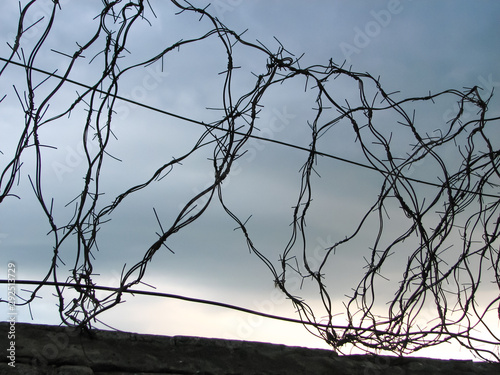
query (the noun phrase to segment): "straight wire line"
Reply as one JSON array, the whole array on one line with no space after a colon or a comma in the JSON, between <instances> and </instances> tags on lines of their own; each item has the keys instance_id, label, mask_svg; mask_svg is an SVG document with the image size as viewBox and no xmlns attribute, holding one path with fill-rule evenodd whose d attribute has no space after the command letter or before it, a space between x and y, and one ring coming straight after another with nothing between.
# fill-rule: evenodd
<instances>
[{"instance_id":1,"label":"straight wire line","mask_svg":"<svg viewBox=\"0 0 500 375\"><path fill-rule=\"evenodd\" d=\"M185 121L213 129L232 133L238 135L276 144L296 149L310 153L311 149L300 146L251 134L250 135L239 131L226 129L197 120L170 112L142 103L114 94L109 93L105 91L71 79L37 68L28 66L28 65L10 60L0 57L0 60L17 66L26 68L61 80L112 97L143 108L169 116ZM427 181L415 179L410 177L404 176L399 173L390 171L383 171L375 167L337 156L317 151L313 151L315 155L326 157L336 160L382 173L385 176L395 176L404 180L440 188L444 185ZM454 187L449 187L453 190L465 192L470 194L481 195L485 197L496 198L500 196L486 193L479 193L474 191L458 189Z\"/></svg>"},{"instance_id":2,"label":"straight wire line","mask_svg":"<svg viewBox=\"0 0 500 375\"><path fill-rule=\"evenodd\" d=\"M200 125L207 126L212 128L221 130L228 131L227 129L222 129L212 125L205 124L204 122L195 120L163 110L144 104L135 101L118 95L113 94L74 80L37 68L29 66L25 64L13 61L0 57L0 61L3 61L17 66L26 68L61 80L99 93L104 94L117 99L149 109L156 112L180 119L185 121L194 123Z\"/></svg>"}]
</instances>

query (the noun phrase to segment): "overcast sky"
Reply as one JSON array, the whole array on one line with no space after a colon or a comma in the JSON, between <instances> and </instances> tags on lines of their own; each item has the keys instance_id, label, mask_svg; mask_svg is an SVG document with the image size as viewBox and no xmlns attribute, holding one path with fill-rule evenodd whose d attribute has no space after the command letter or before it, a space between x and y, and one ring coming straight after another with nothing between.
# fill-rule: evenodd
<instances>
[{"instance_id":1,"label":"overcast sky","mask_svg":"<svg viewBox=\"0 0 500 375\"><path fill-rule=\"evenodd\" d=\"M482 86L487 92L500 89L500 3L493 0L470 1L400 0L366 1L216 0L208 9L231 29L243 34L246 41L259 41L275 52L281 44L298 58L302 53L301 66L346 62L353 70L378 76L386 92L401 91L401 97L422 96L451 88ZM249 250L237 226L216 202L200 219L171 238L169 246L176 254L165 251L157 253L143 281L155 286L158 291L220 301L270 313L296 318L292 305L276 292L272 274ZM243 221L251 215L248 225L255 244L274 263L289 239L291 214L300 186L300 168L307 159L306 152L259 141L250 141L247 154L242 157L224 187L227 202ZM126 303L99 317L112 326L125 331L171 335L191 335L261 341L313 347L328 347L299 325L270 321L223 309L166 299L126 296ZM96 282L116 287L125 262L129 266L140 260L159 230L153 211L153 206L166 227L189 196L202 190L211 180L209 154L201 154L178 169L172 177L126 201L102 230L95 266ZM221 76L216 75L228 65L223 51L215 41L183 48L164 63L163 71L156 64L124 77L119 94L173 113L207 122L216 119L218 114L205 108L221 106ZM124 103L116 103L115 139L108 150L123 162L108 159L102 174L108 202L117 194L149 177L159 166L186 151L202 132L202 128ZM321 159L317 169L322 178L316 179L314 208L309 221L311 249L327 247L350 233L375 198L382 180L377 173L333 160ZM0 207L0 257L5 276L8 260L17 263L18 279L38 279L46 274L53 253L47 225L27 180L35 165L27 153L19 182L11 192L22 198L6 200ZM85 165L81 152L81 126L76 113L42 132L45 142L58 148L44 153L46 197L54 197L54 214L59 223L72 217L72 208L64 206L80 192ZM304 92L303 80L275 88L266 99L258 125L263 136L306 147L309 143L307 122L313 115L314 97ZM144 22L131 37L131 58L151 55L178 40L209 30L195 15L172 15L176 10L165 1L150 0L158 19L146 10L151 26ZM40 67L51 71L64 65L64 57L50 52L50 48L71 52L91 35L102 1L64 2L53 33L39 59ZM0 164L2 171L14 150L24 117L12 85L22 85L23 70L13 66L0 79L0 98L8 94L0 106ZM358 284L367 251L361 241L340 255L332 266L330 293L341 307L342 297ZM239 45L234 50L235 65L243 66L235 77L235 96L250 91L256 82L250 72L265 72L265 60ZM341 131L321 143L322 151L348 159L363 160L354 144L353 132ZM17 27L18 3L2 2L0 16L1 58L11 54L6 42L12 43ZM49 287L31 307L35 323L59 324L59 317ZM452 100L419 112L420 124L431 131L439 127L454 108ZM94 72L89 67L75 72L73 79L90 84ZM27 18L34 20L47 13L49 1L40 2ZM340 85L335 95L356 96L357 86ZM19 307L19 321L32 322L28 309ZM431 177L424 163L416 173L419 178ZM498 97L490 105L492 114L498 115ZM60 268L60 279L69 274L69 269ZM203 9L207 1L192 1ZM418 355L436 356L436 352L423 352ZM33 41L40 30L33 27ZM71 87L68 92L82 89Z\"/></svg>"}]
</instances>

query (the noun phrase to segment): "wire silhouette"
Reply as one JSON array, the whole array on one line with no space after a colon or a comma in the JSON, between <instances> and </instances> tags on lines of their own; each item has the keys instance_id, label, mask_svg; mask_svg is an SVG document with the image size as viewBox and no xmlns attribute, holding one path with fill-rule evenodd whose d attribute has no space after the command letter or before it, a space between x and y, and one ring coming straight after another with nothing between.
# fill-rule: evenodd
<instances>
[{"instance_id":1,"label":"wire silhouette","mask_svg":"<svg viewBox=\"0 0 500 375\"><path fill-rule=\"evenodd\" d=\"M62 5L55 0L50 15L27 24L36 0L20 8L18 30L9 57L1 57L0 75L5 76L10 67L24 69L25 75L22 90L19 83L12 85L23 115L24 126L14 153L6 163L0 176L0 203L15 196L14 189L28 151L34 153L35 175L29 177L30 184L50 227L53 241L52 260L47 272L24 303L30 304L43 286L53 286L58 299L59 314L63 323L90 329L99 315L121 303L124 293L139 293L134 287L142 282L149 264L170 238L199 219L213 202L218 202L240 231L249 249L268 269L277 288L290 300L305 328L340 352L353 346L369 351L383 350L404 354L454 340L486 360L500 360L498 349L500 338L489 321L500 318L500 297L491 297L487 304L480 306L479 301L484 295L484 279L500 288L499 260L499 198L498 193L500 153L490 135L500 117L486 117L492 93L484 99L479 87L445 91L420 97L397 99L396 93L385 93L379 80L368 73L358 73L333 62L302 68L298 59L280 44L275 53L259 42L252 43L224 25L206 9L197 8L189 3L172 0L164 6L181 17L195 13L206 30L198 36L162 46L160 51L127 66L121 63L136 23L150 23L147 14L157 17L148 1L103 1L94 33L73 52L49 50L47 41L58 20ZM307 154L301 169L299 192L292 211L289 240L283 247L277 262L265 255L254 243L247 221L242 221L225 201L222 187L237 160L245 154L250 139L259 139L298 149ZM100 230L125 200L133 199L137 192L150 188L199 152L207 148L211 150L213 181L179 209L172 223L165 228L154 211L160 229L139 262L123 270L118 288L99 287L93 280ZM223 50L227 68L219 74L223 79L221 116L213 122L200 121L120 96L119 84L131 71L154 64L163 64L165 57L206 40L215 40ZM109 158L118 101L123 101L203 127L204 131L188 151L165 162L143 181L116 195L111 202L103 201L100 182ZM317 267L311 264L310 239L306 225L313 203L316 166L321 155L378 172L382 181L377 198L366 211L354 231L325 249ZM54 216L53 200L44 196L42 151L51 145L41 143L41 129L75 113L82 108L86 114L79 120L86 166L81 193L70 202L74 210L70 220L61 224ZM258 136L257 126L263 98L271 88L293 80L305 80L305 90L315 93L315 114L308 126L310 141L308 148ZM335 255L353 244L374 220L377 226L362 277L344 303L346 320L344 326L333 323L337 312L330 293L335 286L327 285L327 276ZM429 104L449 96L458 101L457 114L430 134L408 112L408 105ZM235 45L266 57L266 64L247 93L236 95L233 75L238 68L234 64ZM323 140L341 125L349 124L364 163L340 157L321 150ZM383 315L377 310L379 281L385 278L383 270L396 251L406 253L407 259L391 299ZM298 276L315 287L323 309L317 312L289 285L291 275ZM411 149L401 153L393 143L393 130L387 130L379 115L387 113L397 117L398 131L411 135ZM98 64L100 72L89 85L70 78L86 53L92 54L91 64ZM75 85L84 90L62 110L55 113L48 108L66 87ZM436 167L439 183L410 177L408 171L423 160ZM49 51L67 60L61 73L40 68L37 63ZM334 83L343 78L358 89L357 99L349 101L336 97ZM62 275L59 266L65 264L60 250L71 242L75 253L70 275ZM390 212L396 211L404 220L402 232L385 234ZM449 165L440 153L446 147L455 147L461 158L456 165ZM431 305L434 316L425 327L418 326L423 310ZM416 184L425 184L435 189L430 196L422 198ZM27 31L36 27L42 30L34 42L27 37ZM464 113L467 106L475 107L475 117L470 121ZM95 290L110 291L105 298L97 296ZM98 143L98 151L88 148L91 141ZM461 242L452 246L458 232ZM486 330L486 338L475 333Z\"/></svg>"}]
</instances>

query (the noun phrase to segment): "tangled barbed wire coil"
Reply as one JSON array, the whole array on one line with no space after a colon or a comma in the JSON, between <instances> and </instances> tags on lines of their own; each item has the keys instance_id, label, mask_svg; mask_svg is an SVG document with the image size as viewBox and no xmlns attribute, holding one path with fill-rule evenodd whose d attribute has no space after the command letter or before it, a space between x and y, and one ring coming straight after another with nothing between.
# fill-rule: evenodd
<instances>
[{"instance_id":1,"label":"tangled barbed wire coil","mask_svg":"<svg viewBox=\"0 0 500 375\"><path fill-rule=\"evenodd\" d=\"M20 8L18 32L10 42L11 56L1 56L0 76L6 77L10 69L24 69L24 82L15 82L12 93L4 86L0 96L16 95L22 108L24 127L12 155L3 154L3 169L0 179L0 203L16 197L16 183L28 158L35 161L35 172L28 177L33 191L51 229L52 259L47 272L24 303L29 305L43 287L49 284L55 288L61 322L89 329L102 313L121 303L125 293L143 281L148 266L162 246L168 249L168 240L201 217L209 206L218 202L240 231L249 249L268 269L276 286L291 301L305 327L340 352L353 346L369 351L383 350L402 354L454 340L484 359L500 360L498 349L500 338L494 326L500 318L500 295L490 292L492 284L500 288L499 211L500 152L493 136L500 117L487 118L488 106L492 94L475 87L401 99L399 93L386 93L379 79L367 73L359 73L331 60L325 64L302 67L301 60L280 44L275 53L262 44L249 42L243 36L228 28L206 9L198 8L186 1L171 0L166 7L180 17L195 13L206 30L200 35L150 49L150 56L137 56L134 62L126 66L127 45L141 23L150 23L156 15L149 1L104 1L92 34L73 51L52 51L47 40L59 18L60 2L54 1L50 15L33 23L27 21L36 0ZM278 261L269 257L256 246L248 223L237 216L224 198L223 185L237 160L245 154L250 139L259 138L258 123L263 98L274 87L290 81L305 81L305 90L314 96L314 116L308 124L308 146L291 145L304 153L297 197L291 214L290 237L281 250ZM209 148L213 180L183 205L166 228L155 210L159 231L136 264L123 268L119 285L103 297L96 294L98 286L94 280L100 230L125 202L164 179L194 155ZM131 71L157 64L164 64L168 56L207 40L216 41L227 68L219 74L223 79L220 109L216 120L206 121L171 113L121 95L120 84ZM200 127L203 131L187 152L164 161L147 178L116 194L112 200L104 200L101 182L108 171L105 167L111 159L117 104L124 101ZM310 238L306 224L313 202L318 162L325 158L336 158L378 174L381 182L378 196L366 210L353 231L322 250L319 262L312 263ZM44 129L69 116L78 122L86 167L80 192L66 207L73 212L69 220L62 222L54 216L54 199L44 195L44 150L53 146L45 141ZM367 230L374 230L362 277L344 302L346 321L340 325L334 318L339 312L331 297L335 286L328 282L332 264ZM433 132L420 125L411 106L431 105L444 98L453 98L458 103L457 112ZM267 61L245 93L234 82L236 48L250 49ZM343 159L328 147L328 138L340 126L352 131L360 160ZM406 262L393 289L393 299L381 301L379 292L389 263L398 255ZM289 284L290 276L297 276L314 286L322 304L320 308L313 307ZM95 77L92 82L79 82L76 72L85 55L89 55ZM335 83L341 80L357 88L357 95L348 100L336 91ZM79 90L58 112L48 108L71 88ZM413 176L410 171L424 160L434 174L424 179ZM39 57L48 50L62 58L53 66L38 65ZM34 27L43 29L35 41L26 39L27 32ZM400 221L399 232L385 230L390 219ZM432 310L432 317L423 327L420 319L425 309ZM442 156L452 148L458 156L452 164ZM66 258L73 259L69 275L61 271ZM397 128L386 126L386 114L396 117ZM411 148L400 147L396 139L403 133ZM65 245L74 250L73 256L61 254ZM465 108L474 107L474 118L466 117ZM385 312L378 309L380 302L387 303Z\"/></svg>"}]
</instances>

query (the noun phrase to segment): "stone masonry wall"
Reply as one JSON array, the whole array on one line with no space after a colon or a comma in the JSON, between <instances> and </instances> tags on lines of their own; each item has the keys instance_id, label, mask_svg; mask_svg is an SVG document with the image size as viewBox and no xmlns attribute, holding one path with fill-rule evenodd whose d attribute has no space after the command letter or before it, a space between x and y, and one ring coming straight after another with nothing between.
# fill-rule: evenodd
<instances>
[{"instance_id":1,"label":"stone masonry wall","mask_svg":"<svg viewBox=\"0 0 500 375\"><path fill-rule=\"evenodd\" d=\"M15 338L12 337L9 323L0 322L0 328L2 356L0 360L0 374L50 374L67 375L170 374L238 374L287 375L304 374L319 375L324 374L333 375L338 374L387 375L474 374L500 375L500 365L468 361L451 361L416 358L359 355L339 356L331 351L252 342L177 336L173 337L94 330L89 333L82 333L66 327L17 323L14 328Z\"/></svg>"}]
</instances>

